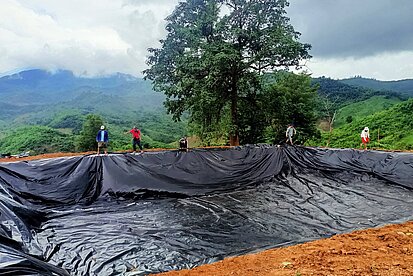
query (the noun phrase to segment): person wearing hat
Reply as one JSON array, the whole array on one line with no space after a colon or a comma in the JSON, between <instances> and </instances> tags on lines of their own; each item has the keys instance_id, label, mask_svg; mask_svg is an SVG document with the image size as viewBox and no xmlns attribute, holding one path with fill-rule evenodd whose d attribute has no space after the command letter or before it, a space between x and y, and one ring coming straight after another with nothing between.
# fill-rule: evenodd
<instances>
[{"instance_id":1,"label":"person wearing hat","mask_svg":"<svg viewBox=\"0 0 413 276\"><path fill-rule=\"evenodd\" d=\"M364 148L366 151L367 149L367 145L369 142L370 137L369 134L369 128L367 127L365 127L361 133L361 139L362 143L360 144L360 148L362 148L364 144Z\"/></svg>"},{"instance_id":2,"label":"person wearing hat","mask_svg":"<svg viewBox=\"0 0 413 276\"><path fill-rule=\"evenodd\" d=\"M132 141L133 151L134 154L136 151L136 145L138 145L140 149L140 152L143 153L143 148L141 144L141 131L135 126L129 131L132 135L133 139Z\"/></svg>"},{"instance_id":3,"label":"person wearing hat","mask_svg":"<svg viewBox=\"0 0 413 276\"><path fill-rule=\"evenodd\" d=\"M102 125L96 137L96 141L98 144L97 154L99 155L100 153L100 149L103 148L106 156L107 154L107 148L109 139L107 130L105 130L105 126L103 125Z\"/></svg>"}]
</instances>

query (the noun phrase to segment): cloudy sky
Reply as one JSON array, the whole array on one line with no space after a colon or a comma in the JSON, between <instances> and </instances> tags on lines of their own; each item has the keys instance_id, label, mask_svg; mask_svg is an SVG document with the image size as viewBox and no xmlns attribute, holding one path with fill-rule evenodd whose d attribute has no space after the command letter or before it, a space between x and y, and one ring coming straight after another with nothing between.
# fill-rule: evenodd
<instances>
[{"instance_id":1,"label":"cloudy sky","mask_svg":"<svg viewBox=\"0 0 413 276\"><path fill-rule=\"evenodd\" d=\"M139 76L146 67L145 63L148 47L158 47L158 42L164 35L164 18L171 13L179 0L0 0L0 76L30 68L38 68L51 70L62 69L71 70L77 74L90 76L121 72ZM312 44L312 59L306 63L306 69L315 76L326 76L334 78L345 78L357 75L384 80L391 80L413 78L413 15L413 0L290 0L291 4L287 11L292 23L296 30L302 33L301 41Z\"/></svg>"}]
</instances>

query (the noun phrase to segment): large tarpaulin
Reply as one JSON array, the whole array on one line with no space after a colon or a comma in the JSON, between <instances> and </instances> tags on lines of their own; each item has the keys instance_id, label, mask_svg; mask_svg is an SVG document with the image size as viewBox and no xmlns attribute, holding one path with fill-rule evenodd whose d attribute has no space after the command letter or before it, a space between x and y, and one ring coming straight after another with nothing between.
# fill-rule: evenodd
<instances>
[{"instance_id":1,"label":"large tarpaulin","mask_svg":"<svg viewBox=\"0 0 413 276\"><path fill-rule=\"evenodd\" d=\"M0 163L0 272L21 275L137 275L190 267L219 260L224 257L307 241L353 230L409 220L413 213L413 154L370 151L320 149L300 147L247 146L230 149L193 150L188 152L170 151L134 155L128 154L93 155L13 163Z\"/></svg>"}]
</instances>

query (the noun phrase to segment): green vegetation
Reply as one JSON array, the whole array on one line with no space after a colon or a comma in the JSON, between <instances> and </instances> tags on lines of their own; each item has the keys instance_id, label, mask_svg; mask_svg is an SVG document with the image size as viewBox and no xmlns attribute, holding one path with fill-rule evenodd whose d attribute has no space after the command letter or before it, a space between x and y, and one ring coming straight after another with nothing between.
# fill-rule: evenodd
<instances>
[{"instance_id":1,"label":"green vegetation","mask_svg":"<svg viewBox=\"0 0 413 276\"><path fill-rule=\"evenodd\" d=\"M109 135L109 151L131 150L131 136L129 131L134 125L132 121L121 124L117 124L111 120L106 120L99 115L93 114L83 115L65 111L55 117L49 125L58 127L52 128L48 126L22 126L15 129L9 126L7 130L0 132L0 153L6 153L17 154L25 151L29 151L33 154L38 154L52 152L70 152L96 150L97 145L95 141L96 135L102 124L107 128ZM175 123L166 115L161 113L151 116L151 112L141 117L138 125L142 132L142 141L144 148L169 148L176 147L178 139L187 133L186 128L183 122Z\"/></svg>"},{"instance_id":2,"label":"green vegetation","mask_svg":"<svg viewBox=\"0 0 413 276\"><path fill-rule=\"evenodd\" d=\"M30 154L39 154L51 152L62 152L60 151L73 152L75 149L74 140L73 136L63 134L57 130L44 126L27 126L25 127L21 127L10 131L4 134L4 137L0 139L0 146L1 152L15 154L27 151L30 151Z\"/></svg>"},{"instance_id":3,"label":"green vegetation","mask_svg":"<svg viewBox=\"0 0 413 276\"><path fill-rule=\"evenodd\" d=\"M219 122L214 127L214 132L205 130L198 122L205 113L194 112L191 118L199 116L196 121L187 120L184 113L184 121L176 122L159 107L148 110L134 107L135 96L115 97L89 92L90 99L98 104L87 103L84 95L69 102L56 104L45 108L15 109L0 120L0 152L16 154L26 151L36 154L55 152L90 150L96 150L95 136L102 123L108 128L110 140L108 151L131 150L131 135L127 132L136 124L142 131L142 141L145 148L161 148L176 147L176 141L185 134L198 133L203 140L199 145L226 145L228 141L231 120L229 107L225 108ZM321 131L321 137L315 127L317 118L322 119L323 112L316 104L316 91L319 84L313 85L311 79L305 75L297 75L280 71L275 74L265 74L261 81L262 90L257 93L242 95L239 106L239 115L241 143L278 143L282 141L287 124L294 123L298 129L297 142L307 145L318 146L325 146L330 133ZM370 147L389 149L413 149L412 112L412 100L402 101L403 97L394 97L390 94L375 96L365 99L373 91L365 91L365 95L356 88L355 93L359 95L359 101L350 96L348 101L343 100L338 109L330 144L331 147L341 147L360 148L360 132L366 126L370 127L371 139ZM84 129L91 117L101 118L88 132ZM89 140L88 147L81 143L82 139ZM330 86L334 87L333 80L329 80ZM350 94L352 90L345 90ZM148 94L148 101L152 100Z\"/></svg>"},{"instance_id":4,"label":"green vegetation","mask_svg":"<svg viewBox=\"0 0 413 276\"><path fill-rule=\"evenodd\" d=\"M75 110L64 110L56 114L56 115L48 125L50 127L57 129L70 129L73 133L77 134L81 131L85 118L80 113Z\"/></svg>"},{"instance_id":5,"label":"green vegetation","mask_svg":"<svg viewBox=\"0 0 413 276\"><path fill-rule=\"evenodd\" d=\"M409 100L395 105L389 109L383 110L366 117L358 117L350 123L341 126L333 130L330 145L331 147L346 148L360 148L360 134L364 127L369 126L371 142L369 146L375 148L408 150L413 149L413 122L412 118L413 110L413 99L409 99ZM308 145L318 146L325 145L329 134L325 131L320 139L308 142Z\"/></svg>"},{"instance_id":6,"label":"green vegetation","mask_svg":"<svg viewBox=\"0 0 413 276\"><path fill-rule=\"evenodd\" d=\"M346 79L340 80L340 82L345 84L373 89L376 91L393 91L401 93L408 96L413 97L413 80L409 79L393 81L381 81L374 79L357 76L357 77Z\"/></svg>"},{"instance_id":7,"label":"green vegetation","mask_svg":"<svg viewBox=\"0 0 413 276\"><path fill-rule=\"evenodd\" d=\"M97 115L92 114L88 114L86 118L79 136L78 135L76 143L78 151L91 151L96 149L96 136L100 128L103 124L103 121L101 117Z\"/></svg>"},{"instance_id":8,"label":"green vegetation","mask_svg":"<svg viewBox=\"0 0 413 276\"><path fill-rule=\"evenodd\" d=\"M346 105L368 99L374 96L384 96L388 98L397 98L401 100L406 100L407 97L397 92L391 91L379 91L368 88L346 84L341 81L334 80L329 78L322 77L320 78L313 79L313 83L319 86L318 92L321 98L326 98L332 103L332 108L336 110Z\"/></svg>"},{"instance_id":9,"label":"green vegetation","mask_svg":"<svg viewBox=\"0 0 413 276\"><path fill-rule=\"evenodd\" d=\"M310 138L320 136L315 126L317 120L316 111L317 86L311 84L311 78L306 75L299 75L281 72L278 74L272 75L271 78L274 82L269 85L262 97L262 107L261 111L262 115L257 118L264 117L265 129L264 141L268 143L279 143L285 140L285 131L288 124L293 123L297 131L296 142L303 143Z\"/></svg>"},{"instance_id":10,"label":"green vegetation","mask_svg":"<svg viewBox=\"0 0 413 276\"><path fill-rule=\"evenodd\" d=\"M93 114L101 117L103 122L108 128L110 139L109 150L112 151L131 149L131 135L126 132L136 125L143 131L142 141L145 148L164 147L176 147L176 143L183 135L187 134L186 121L175 123L167 113L161 104L165 97L152 91L150 83L130 76L120 76L92 79L77 77L68 72L52 74L39 70L20 72L17 77L10 77L0 78L0 92L6 96L1 99L4 103L0 102L0 152L16 154L26 151L37 153L65 151L76 151L90 149L96 149L95 137L97 132L91 131L82 137L80 133L88 115ZM50 140L42 131L31 130L31 126L43 126L57 134L66 138L71 141L71 145L54 143L49 146ZM36 143L25 143L27 136L22 132L17 130L23 128L31 134L30 141L35 139ZM24 96L30 94L36 94L37 104L28 104L28 97ZM83 145L80 141L87 136L91 141L88 146ZM33 86L33 81L42 85ZM62 87L61 82L67 84ZM9 97L11 102L6 102Z\"/></svg>"},{"instance_id":11,"label":"green vegetation","mask_svg":"<svg viewBox=\"0 0 413 276\"><path fill-rule=\"evenodd\" d=\"M298 42L299 35L289 23L285 9L289 5L286 0L251 1L243 0L230 0L226 1L206 0L197 1L187 0L179 3L172 14L167 19L167 37L161 41L161 49L150 49L151 55L148 60L150 68L145 71L146 78L152 80L155 90L165 93L167 99L165 104L169 113L173 114L175 119L179 119L188 110L191 123L198 136L211 139L218 133L229 133L231 146L242 142L257 142L258 134L254 122L256 113L242 112L245 106L259 107L258 98L263 89L261 79L264 72L272 72L279 68L298 66L301 60L309 58L310 45Z\"/></svg>"},{"instance_id":12,"label":"green vegetation","mask_svg":"<svg viewBox=\"0 0 413 276\"><path fill-rule=\"evenodd\" d=\"M402 102L399 98L382 96L374 96L366 100L347 105L340 109L337 115L336 119L334 123L334 127L338 127L342 126L347 123L351 123L352 121L356 121L375 113L389 108L395 104Z\"/></svg>"}]
</instances>

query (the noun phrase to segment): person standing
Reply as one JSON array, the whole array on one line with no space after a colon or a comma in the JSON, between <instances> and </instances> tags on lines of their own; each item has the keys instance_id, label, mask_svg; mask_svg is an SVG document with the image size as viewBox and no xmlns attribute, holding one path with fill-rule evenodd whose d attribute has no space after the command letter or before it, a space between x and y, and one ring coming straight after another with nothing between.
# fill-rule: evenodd
<instances>
[{"instance_id":1,"label":"person standing","mask_svg":"<svg viewBox=\"0 0 413 276\"><path fill-rule=\"evenodd\" d=\"M367 127L365 127L361 133L361 139L362 143L360 144L360 148L362 149L364 144L364 149L367 150L367 145L369 142L370 137L369 134L369 128Z\"/></svg>"},{"instance_id":2,"label":"person standing","mask_svg":"<svg viewBox=\"0 0 413 276\"><path fill-rule=\"evenodd\" d=\"M101 148L104 149L105 155L107 155L107 150L109 138L108 137L108 132L109 131L105 130L105 126L102 125L96 137L96 141L98 144L97 152L98 156L100 154L100 150Z\"/></svg>"},{"instance_id":3,"label":"person standing","mask_svg":"<svg viewBox=\"0 0 413 276\"><path fill-rule=\"evenodd\" d=\"M186 136L185 136L179 140L179 149L180 151L184 151L188 152L189 145L188 140Z\"/></svg>"},{"instance_id":4,"label":"person standing","mask_svg":"<svg viewBox=\"0 0 413 276\"><path fill-rule=\"evenodd\" d=\"M134 154L136 151L136 145L138 145L140 149L140 152L143 153L143 148L141 144L141 131L135 126L129 131L132 135L133 139L132 141L133 151Z\"/></svg>"},{"instance_id":5,"label":"person standing","mask_svg":"<svg viewBox=\"0 0 413 276\"><path fill-rule=\"evenodd\" d=\"M295 134L296 136L296 130L292 124L289 124L287 129L286 132L286 136L287 138L286 143L290 142L291 145L293 145L293 141L292 138Z\"/></svg>"}]
</instances>

